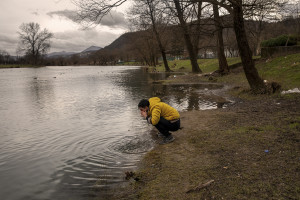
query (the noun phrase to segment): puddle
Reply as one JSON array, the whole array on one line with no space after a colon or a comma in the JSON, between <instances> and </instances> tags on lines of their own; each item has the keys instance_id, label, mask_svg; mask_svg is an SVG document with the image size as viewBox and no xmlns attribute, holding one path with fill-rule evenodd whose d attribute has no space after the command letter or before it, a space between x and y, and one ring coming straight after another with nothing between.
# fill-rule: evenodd
<instances>
[{"instance_id":1,"label":"puddle","mask_svg":"<svg viewBox=\"0 0 300 200\"><path fill-rule=\"evenodd\" d=\"M224 85L212 83L184 84L175 84L165 85L157 83L153 83L153 89L152 96L156 96L160 97L163 101L168 103L172 106L176 108L180 111L195 110L204 110L211 109L224 108L230 104L234 103L233 99L231 99L224 93L230 88Z\"/></svg>"}]
</instances>

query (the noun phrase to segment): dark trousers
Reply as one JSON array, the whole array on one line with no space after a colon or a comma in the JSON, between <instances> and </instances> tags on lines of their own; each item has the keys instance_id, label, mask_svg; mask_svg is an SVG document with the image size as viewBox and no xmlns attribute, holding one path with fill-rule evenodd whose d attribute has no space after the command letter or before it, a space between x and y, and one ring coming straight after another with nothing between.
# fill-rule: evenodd
<instances>
[{"instance_id":1,"label":"dark trousers","mask_svg":"<svg viewBox=\"0 0 300 200\"><path fill-rule=\"evenodd\" d=\"M171 123L171 122L167 120L162 117L161 117L159 122L155 126L161 134L162 134L166 137L167 137L172 134L169 133L169 131L177 131L180 127L180 119L175 122Z\"/></svg>"}]
</instances>

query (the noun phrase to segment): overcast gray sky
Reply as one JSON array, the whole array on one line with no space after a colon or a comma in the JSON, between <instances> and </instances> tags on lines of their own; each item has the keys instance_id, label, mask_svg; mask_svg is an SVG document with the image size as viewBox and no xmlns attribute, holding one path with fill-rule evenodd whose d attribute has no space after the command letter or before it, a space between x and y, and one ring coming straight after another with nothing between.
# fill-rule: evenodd
<instances>
[{"instance_id":1,"label":"overcast gray sky","mask_svg":"<svg viewBox=\"0 0 300 200\"><path fill-rule=\"evenodd\" d=\"M128 30L123 10L130 5L128 3L113 11L111 15L106 16L101 23L102 24L88 30L83 30L81 26L71 20L74 15L77 8L72 4L71 0L0 0L0 50L4 50L12 55L16 55L16 51L18 44L18 34L19 28L22 23L36 22L40 24L41 28L46 28L55 35L51 40L52 46L50 52L64 51L75 52L79 52L93 45L103 47L108 45L122 34Z\"/></svg>"}]
</instances>

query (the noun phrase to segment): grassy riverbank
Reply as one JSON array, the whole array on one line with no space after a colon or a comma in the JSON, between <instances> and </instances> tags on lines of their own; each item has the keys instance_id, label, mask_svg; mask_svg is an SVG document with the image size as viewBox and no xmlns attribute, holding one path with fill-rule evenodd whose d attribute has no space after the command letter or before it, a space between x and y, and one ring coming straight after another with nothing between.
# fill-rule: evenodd
<instances>
[{"instance_id":1,"label":"grassy riverbank","mask_svg":"<svg viewBox=\"0 0 300 200\"><path fill-rule=\"evenodd\" d=\"M173 61L169 61L168 63L171 70L177 72L192 72L192 67L190 63L190 60L175 60ZM214 71L218 69L217 65L218 61L217 59L198 59L198 62L199 66L204 73L206 73ZM229 66L230 65L235 64L241 62L241 59L237 57L233 57L235 58L227 58ZM165 71L164 65L162 64L161 64L155 68L156 71L161 72Z\"/></svg>"},{"instance_id":2,"label":"grassy riverbank","mask_svg":"<svg viewBox=\"0 0 300 200\"><path fill-rule=\"evenodd\" d=\"M140 180L132 184L132 191L123 199L299 199L300 195L299 162L299 139L300 123L299 104L300 96L296 95L292 97L264 98L248 101L230 108L207 111L194 111L181 113L183 129L174 133L176 140L170 144L157 147L146 155L139 170L136 175ZM210 182L206 187L200 187Z\"/></svg>"},{"instance_id":3,"label":"grassy riverbank","mask_svg":"<svg viewBox=\"0 0 300 200\"><path fill-rule=\"evenodd\" d=\"M190 111L181 113L183 129L174 133L176 140L170 144L158 146L146 155L134 177L137 181L133 182L123 195L116 195L116 199L300 199L300 144L300 94L281 95L281 94L253 96L247 92L248 86L242 68L237 68L230 75L216 78L214 82L231 84L235 86L230 92L238 99L235 104L225 109L221 109L201 111ZM279 82L285 90L300 86L300 63L298 58L299 54L259 62L256 66L264 79ZM179 83L195 81L209 81L207 77L189 74L174 77L168 80L167 84L172 83ZM214 71L217 67L207 63L209 70Z\"/></svg>"},{"instance_id":4,"label":"grassy riverbank","mask_svg":"<svg viewBox=\"0 0 300 200\"><path fill-rule=\"evenodd\" d=\"M266 80L270 81L275 81L281 84L283 89L290 89L295 87L300 86L300 60L299 58L300 54L295 54L286 56L270 59L261 59L256 62L256 67L261 77ZM239 68L231 69L232 73L228 76L218 77L215 81L222 83L233 84L244 88L248 88L248 83L243 71L242 67L237 67ZM218 69L218 59L201 59L197 61L203 73L210 73ZM179 60L177 61L171 61L169 64L174 72L191 72L191 66L189 60ZM233 65L241 62L240 58L228 58L228 64ZM164 66L156 67L156 71L160 72L164 72ZM181 76L175 80L173 79L170 81L180 81ZM206 80L202 78L199 78L199 81ZM150 69L153 70L153 68Z\"/></svg>"},{"instance_id":5,"label":"grassy riverbank","mask_svg":"<svg viewBox=\"0 0 300 200\"><path fill-rule=\"evenodd\" d=\"M269 81L269 82L274 81L280 83L283 89L289 89L294 88L300 86L300 60L299 58L300 54L294 54L292 55L264 60L258 61L256 65L259 73L262 78ZM242 69L240 68L232 71L234 73L229 76L220 77L219 81L232 84L241 85L245 87L249 87L247 81Z\"/></svg>"}]
</instances>

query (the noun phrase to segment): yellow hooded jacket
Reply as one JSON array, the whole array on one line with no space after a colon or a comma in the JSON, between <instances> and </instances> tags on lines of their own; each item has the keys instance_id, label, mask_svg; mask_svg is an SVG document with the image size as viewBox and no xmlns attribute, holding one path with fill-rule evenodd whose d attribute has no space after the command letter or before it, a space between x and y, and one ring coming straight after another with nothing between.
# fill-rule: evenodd
<instances>
[{"instance_id":1,"label":"yellow hooded jacket","mask_svg":"<svg viewBox=\"0 0 300 200\"><path fill-rule=\"evenodd\" d=\"M148 116L151 116L151 119L152 125L156 125L159 122L160 118L161 117L162 117L169 121L179 119L180 117L179 113L176 109L165 103L161 102L160 98L156 97L153 97L149 99L150 107L149 105L149 109Z\"/></svg>"}]
</instances>

